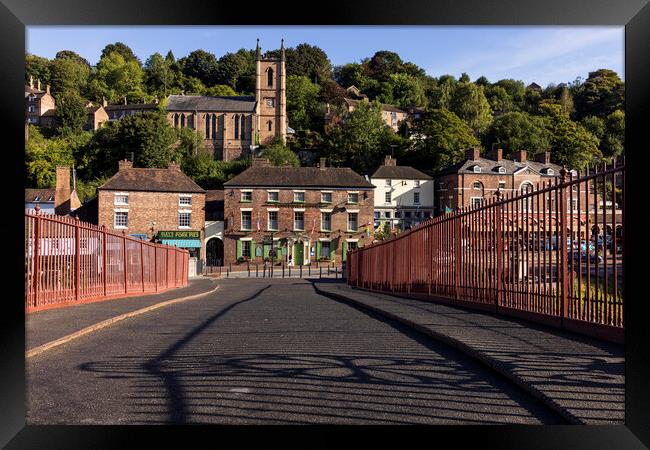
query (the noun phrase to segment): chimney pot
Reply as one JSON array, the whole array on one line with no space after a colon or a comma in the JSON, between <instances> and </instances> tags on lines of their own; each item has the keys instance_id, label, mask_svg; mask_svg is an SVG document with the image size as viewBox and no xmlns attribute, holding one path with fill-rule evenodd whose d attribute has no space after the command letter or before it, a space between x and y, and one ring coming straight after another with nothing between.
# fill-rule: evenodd
<instances>
[{"instance_id":1,"label":"chimney pot","mask_svg":"<svg viewBox=\"0 0 650 450\"><path fill-rule=\"evenodd\" d=\"M41 88L41 82L39 78L37 81L37 88L40 92Z\"/></svg>"},{"instance_id":2,"label":"chimney pot","mask_svg":"<svg viewBox=\"0 0 650 450\"><path fill-rule=\"evenodd\" d=\"M550 151L546 151L536 155L536 161L540 162L544 164L550 164L551 162L551 156Z\"/></svg>"},{"instance_id":3,"label":"chimney pot","mask_svg":"<svg viewBox=\"0 0 650 450\"><path fill-rule=\"evenodd\" d=\"M127 98L125 95L123 98L124 105L127 105Z\"/></svg>"},{"instance_id":4,"label":"chimney pot","mask_svg":"<svg viewBox=\"0 0 650 450\"><path fill-rule=\"evenodd\" d=\"M46 86L46 93L49 94L50 94L50 86L48 83Z\"/></svg>"},{"instance_id":5,"label":"chimney pot","mask_svg":"<svg viewBox=\"0 0 650 450\"><path fill-rule=\"evenodd\" d=\"M527 161L527 154L526 150L520 150L514 152L514 159L519 162L523 162L522 163Z\"/></svg>"},{"instance_id":6,"label":"chimney pot","mask_svg":"<svg viewBox=\"0 0 650 450\"><path fill-rule=\"evenodd\" d=\"M269 166L270 162L267 158L255 157L252 160L252 166L255 167L262 167Z\"/></svg>"},{"instance_id":7,"label":"chimney pot","mask_svg":"<svg viewBox=\"0 0 650 450\"><path fill-rule=\"evenodd\" d=\"M503 160L503 150L500 148L499 148L491 151L489 154L490 159L497 161L499 161Z\"/></svg>"},{"instance_id":8,"label":"chimney pot","mask_svg":"<svg viewBox=\"0 0 650 450\"><path fill-rule=\"evenodd\" d=\"M472 148L471 148L466 151L466 159L473 161L475 161L479 160L480 156L480 148L476 147Z\"/></svg>"},{"instance_id":9,"label":"chimney pot","mask_svg":"<svg viewBox=\"0 0 650 450\"><path fill-rule=\"evenodd\" d=\"M34 76L30 75L29 84L30 88L33 88L34 86L34 82L33 77Z\"/></svg>"}]
</instances>

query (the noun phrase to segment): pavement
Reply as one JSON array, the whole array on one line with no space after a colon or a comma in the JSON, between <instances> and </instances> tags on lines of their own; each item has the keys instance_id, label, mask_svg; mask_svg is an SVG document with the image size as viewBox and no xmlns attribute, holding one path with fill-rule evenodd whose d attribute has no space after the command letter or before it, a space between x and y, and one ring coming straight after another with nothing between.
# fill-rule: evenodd
<instances>
[{"instance_id":1,"label":"pavement","mask_svg":"<svg viewBox=\"0 0 650 450\"><path fill-rule=\"evenodd\" d=\"M571 423L580 424L623 424L625 402L624 349L622 345L600 341L568 332L507 317L429 302L354 289L341 282L322 281L313 283L318 293L364 308L407 325L442 342L460 350L495 370L537 398Z\"/></svg>"},{"instance_id":2,"label":"pavement","mask_svg":"<svg viewBox=\"0 0 650 450\"><path fill-rule=\"evenodd\" d=\"M173 304L120 322L26 359L26 424L158 424L181 423L226 424L556 424L567 422L542 402L469 356L387 317L318 294L311 281L296 279L219 279L219 290L193 300Z\"/></svg>"},{"instance_id":3,"label":"pavement","mask_svg":"<svg viewBox=\"0 0 650 450\"><path fill-rule=\"evenodd\" d=\"M163 293L109 300L38 311L26 315L25 329L26 351L29 351L107 320L147 307L164 302L209 291L217 285L213 280L203 278L191 279L186 287L168 290Z\"/></svg>"}]
</instances>

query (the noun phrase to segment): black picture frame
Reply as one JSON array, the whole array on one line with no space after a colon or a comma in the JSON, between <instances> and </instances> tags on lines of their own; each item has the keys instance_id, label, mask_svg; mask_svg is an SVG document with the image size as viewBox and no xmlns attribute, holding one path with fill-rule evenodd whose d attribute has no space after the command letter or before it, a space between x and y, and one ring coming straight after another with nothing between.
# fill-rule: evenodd
<instances>
[{"instance_id":1,"label":"black picture frame","mask_svg":"<svg viewBox=\"0 0 650 450\"><path fill-rule=\"evenodd\" d=\"M24 185L24 98L20 95L24 80L25 25L400 25L625 25L626 139L626 205L625 290L626 344L626 412L625 426L534 426L393 428L375 427L364 429L364 444L427 445L464 446L469 443L486 448L622 448L629 449L650 447L650 414L648 329L642 309L645 299L643 287L643 207L635 207L635 183L642 181L647 142L644 131L650 129L649 87L650 75L650 6L647 0L549 0L543 1L525 0L496 2L483 0L445 0L430 2L380 0L308 5L303 2L262 2L256 15L253 3L196 0L192 3L164 0L114 0L109 2L94 0L0 0L0 44L1 48L0 85L4 101L0 113L3 135L3 166L5 218L2 222L5 256L4 283L0 334L4 340L0 352L0 445L10 448L95 448L134 447L134 438L144 446L191 446L188 435L206 438L214 445L226 445L225 436L238 440L230 445L246 448L249 439L260 434L282 434L281 445L321 446L344 445L357 429L347 427L257 428L255 433L237 427L165 427L25 426L25 354L23 288L24 270L14 262L24 257L22 240L9 237L24 234L24 224L20 216ZM405 441L406 436L424 438L418 443Z\"/></svg>"}]
</instances>

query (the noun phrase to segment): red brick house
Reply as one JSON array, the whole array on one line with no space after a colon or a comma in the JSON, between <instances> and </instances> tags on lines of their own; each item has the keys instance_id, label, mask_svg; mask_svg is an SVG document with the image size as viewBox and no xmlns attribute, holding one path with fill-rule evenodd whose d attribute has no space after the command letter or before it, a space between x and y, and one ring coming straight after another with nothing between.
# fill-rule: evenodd
<instances>
[{"instance_id":1,"label":"red brick house","mask_svg":"<svg viewBox=\"0 0 650 450\"><path fill-rule=\"evenodd\" d=\"M265 159L257 158L253 160L253 166L224 184L224 258L226 264L246 260L261 262L269 258L271 248L275 248L276 256L274 260L282 260L291 265L309 264L318 260L345 261L348 250L363 245L371 240L374 198L373 194L374 186L361 176L348 168L327 168L323 157L318 167L274 167Z\"/></svg>"}]
</instances>

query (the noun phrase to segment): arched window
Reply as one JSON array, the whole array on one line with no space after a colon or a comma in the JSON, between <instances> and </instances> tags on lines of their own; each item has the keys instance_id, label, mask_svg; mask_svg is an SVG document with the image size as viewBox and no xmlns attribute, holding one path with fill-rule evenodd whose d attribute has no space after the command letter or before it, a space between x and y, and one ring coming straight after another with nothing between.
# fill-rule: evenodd
<instances>
[{"instance_id":1,"label":"arched window","mask_svg":"<svg viewBox=\"0 0 650 450\"><path fill-rule=\"evenodd\" d=\"M239 139L239 116L237 115L235 115L233 119L234 119L234 137L235 139Z\"/></svg>"},{"instance_id":2,"label":"arched window","mask_svg":"<svg viewBox=\"0 0 650 450\"><path fill-rule=\"evenodd\" d=\"M180 125L183 129L185 126L185 116L183 113L180 118L180 124L182 125Z\"/></svg>"},{"instance_id":3,"label":"arched window","mask_svg":"<svg viewBox=\"0 0 650 450\"><path fill-rule=\"evenodd\" d=\"M210 138L210 114L205 113L205 138L208 139Z\"/></svg>"},{"instance_id":4,"label":"arched window","mask_svg":"<svg viewBox=\"0 0 650 450\"><path fill-rule=\"evenodd\" d=\"M240 132L242 140L243 139L245 139L245 119L246 119L244 115L243 114L240 118L241 122L241 127L240 129L241 133Z\"/></svg>"},{"instance_id":5,"label":"arched window","mask_svg":"<svg viewBox=\"0 0 650 450\"><path fill-rule=\"evenodd\" d=\"M268 129L268 131L272 131L272 121L269 120L267 123Z\"/></svg>"},{"instance_id":6,"label":"arched window","mask_svg":"<svg viewBox=\"0 0 650 450\"><path fill-rule=\"evenodd\" d=\"M483 186L481 182L479 181L475 181L472 186L474 188L472 189L482 190L483 188Z\"/></svg>"},{"instance_id":7,"label":"arched window","mask_svg":"<svg viewBox=\"0 0 650 450\"><path fill-rule=\"evenodd\" d=\"M527 194L533 192L534 188L532 183L528 182L524 182L520 187L521 194ZM533 202L531 197L526 197L528 198L523 199L523 207L525 211L531 211Z\"/></svg>"},{"instance_id":8,"label":"arched window","mask_svg":"<svg viewBox=\"0 0 650 450\"><path fill-rule=\"evenodd\" d=\"M217 135L217 119L216 114L212 114L212 138L215 139L216 139Z\"/></svg>"},{"instance_id":9,"label":"arched window","mask_svg":"<svg viewBox=\"0 0 650 450\"><path fill-rule=\"evenodd\" d=\"M177 128L178 128L179 122L179 117L178 113L175 113L174 116L174 127Z\"/></svg>"},{"instance_id":10,"label":"arched window","mask_svg":"<svg viewBox=\"0 0 650 450\"><path fill-rule=\"evenodd\" d=\"M267 72L267 81L268 87L272 87L273 85L273 76L274 72L272 68L269 68Z\"/></svg>"}]
</instances>

